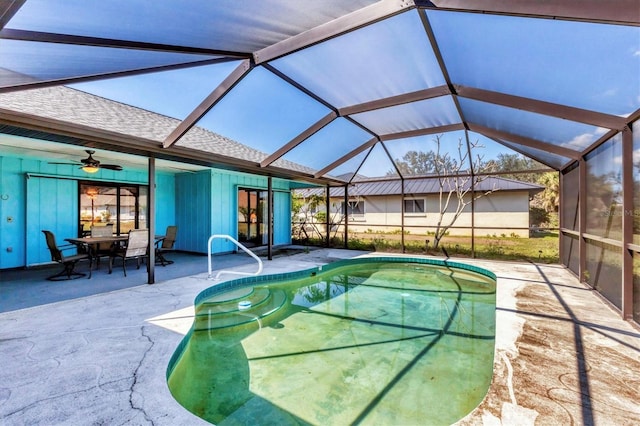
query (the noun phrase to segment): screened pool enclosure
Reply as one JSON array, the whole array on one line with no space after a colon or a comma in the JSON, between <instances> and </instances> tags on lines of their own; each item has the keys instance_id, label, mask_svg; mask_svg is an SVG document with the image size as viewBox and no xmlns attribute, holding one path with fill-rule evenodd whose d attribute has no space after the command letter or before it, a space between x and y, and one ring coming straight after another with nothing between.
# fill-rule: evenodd
<instances>
[{"instance_id":1,"label":"screened pool enclosure","mask_svg":"<svg viewBox=\"0 0 640 426\"><path fill-rule=\"evenodd\" d=\"M407 234L435 239L437 222L421 223L419 217L452 219L461 194L462 209L445 237L458 235L473 247L479 237L502 235L529 239L533 228L558 232L559 261L601 294L627 318L640 322L640 81L640 6L636 0L478 1L329 0L303 3L289 0L209 1L162 1L9 0L0 2L0 143L0 169L3 179L0 232L1 240L17 239L20 231L7 220L25 209L9 193L11 170L5 158L39 158L46 161L78 160L85 148L100 150L104 163L119 162L148 174L147 185L154 187L156 166L187 174L210 168L269 177L269 188L246 188L271 192L271 179L287 180L286 189L321 187L326 203L344 218L334 221L325 213L324 236L337 235L345 243L363 216L377 214L363 230L396 232L404 245ZM544 174L559 177L559 208L539 198L540 208L558 215L558 221L531 222L529 202L552 184L539 178ZM360 205L364 184L396 185L383 202ZM433 195L452 192L454 201L446 210ZM41 175L56 175L65 165L40 169ZM149 223L153 226L155 209L149 209ZM151 190L148 203L157 202Z\"/></svg>"}]
</instances>

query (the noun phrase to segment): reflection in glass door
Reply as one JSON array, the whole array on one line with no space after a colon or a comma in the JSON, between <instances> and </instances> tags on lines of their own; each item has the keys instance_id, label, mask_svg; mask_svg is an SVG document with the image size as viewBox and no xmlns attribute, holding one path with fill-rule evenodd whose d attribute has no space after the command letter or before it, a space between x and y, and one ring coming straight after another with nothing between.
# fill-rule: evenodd
<instances>
[{"instance_id":1,"label":"reflection in glass door","mask_svg":"<svg viewBox=\"0 0 640 426\"><path fill-rule=\"evenodd\" d=\"M146 186L109 184L82 181L79 186L80 230L81 235L88 235L92 226L103 226L111 223L116 234L124 234L133 229L145 229L147 225L147 210L148 190Z\"/></svg>"},{"instance_id":2,"label":"reflection in glass door","mask_svg":"<svg viewBox=\"0 0 640 426\"><path fill-rule=\"evenodd\" d=\"M254 189L238 188L238 241L249 247L266 245L268 240L267 227L267 191Z\"/></svg>"},{"instance_id":3,"label":"reflection in glass door","mask_svg":"<svg viewBox=\"0 0 640 426\"><path fill-rule=\"evenodd\" d=\"M119 214L120 230L121 233L126 233L133 229L141 229L147 226L136 226L136 220L138 208L138 187L121 187L119 193L119 206L120 216Z\"/></svg>"}]
</instances>

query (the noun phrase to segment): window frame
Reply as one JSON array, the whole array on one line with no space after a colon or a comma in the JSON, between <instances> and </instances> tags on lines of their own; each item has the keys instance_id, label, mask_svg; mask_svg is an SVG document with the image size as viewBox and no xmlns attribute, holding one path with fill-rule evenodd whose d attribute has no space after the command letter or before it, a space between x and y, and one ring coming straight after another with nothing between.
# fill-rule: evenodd
<instances>
[{"instance_id":1,"label":"window frame","mask_svg":"<svg viewBox=\"0 0 640 426\"><path fill-rule=\"evenodd\" d=\"M366 215L366 207L365 200L349 200L347 206L348 206L346 214L350 221L365 221ZM345 211L344 206L344 200L341 203L341 208L343 212ZM357 206L360 205L362 206L357 209L358 212L354 212L354 206Z\"/></svg>"},{"instance_id":2,"label":"window frame","mask_svg":"<svg viewBox=\"0 0 640 426\"><path fill-rule=\"evenodd\" d=\"M116 203L114 206L115 214L112 214L108 220L103 220L100 222L109 222L114 224L114 232L118 235L126 233L125 226L127 222L123 220L123 216L125 207L121 205L122 196L126 196L121 192L125 189L129 188L135 191L135 199L133 208L134 212L133 219L133 229L147 229L145 228L140 228L141 222L148 226L149 217L148 205L144 208L144 203L140 202L142 198L146 198L148 203L148 185L132 183L90 180L83 179L77 181L78 191L78 234L82 237L89 232L84 226L88 218L84 218L83 211L87 206L82 200L82 195L87 195L87 191L91 188L110 188L115 190L114 198ZM96 217L89 221L89 228L95 223Z\"/></svg>"},{"instance_id":3,"label":"window frame","mask_svg":"<svg viewBox=\"0 0 640 426\"><path fill-rule=\"evenodd\" d=\"M427 214L426 209L427 205L427 201L425 197L406 197L403 199L404 217L426 217ZM412 211L407 211L407 202L412 200L414 208L418 203L416 202L422 202L422 211L415 212L415 207Z\"/></svg>"}]
</instances>

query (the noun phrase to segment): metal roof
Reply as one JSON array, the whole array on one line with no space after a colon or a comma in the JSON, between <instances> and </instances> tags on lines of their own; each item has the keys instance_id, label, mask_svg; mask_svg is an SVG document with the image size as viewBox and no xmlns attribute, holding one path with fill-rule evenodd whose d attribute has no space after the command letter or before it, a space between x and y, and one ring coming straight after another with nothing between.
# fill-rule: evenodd
<instances>
[{"instance_id":1,"label":"metal roof","mask_svg":"<svg viewBox=\"0 0 640 426\"><path fill-rule=\"evenodd\" d=\"M83 145L322 183L340 183L347 174L368 179L407 177L397 164L410 151L432 149L434 135L442 135L440 148L455 157L458 144L468 147L478 141L489 160L502 153L520 153L558 170L564 169L640 117L640 7L637 0L478 1L446 0L361 0L357 1L327 0L302 4L288 0L206 1L167 0L153 5L141 0L86 1L10 0L0 2L0 123L16 132Z\"/></svg>"},{"instance_id":2,"label":"metal roof","mask_svg":"<svg viewBox=\"0 0 640 426\"><path fill-rule=\"evenodd\" d=\"M474 190L478 192L498 191L502 192L526 191L532 196L544 190L544 186L500 177L488 176L475 183ZM349 185L348 190L349 196L377 196L402 195L402 181L396 179L387 181L363 182ZM439 193L441 184L446 193L452 186L455 178L443 178L441 183L438 178L429 178L411 179L404 181L404 196L409 197ZM316 195L323 195L325 191L321 188L299 189L297 192L305 196ZM344 187L330 187L330 197L344 197ZM461 190L465 191L469 189L472 180L470 176L466 178L458 178Z\"/></svg>"}]
</instances>

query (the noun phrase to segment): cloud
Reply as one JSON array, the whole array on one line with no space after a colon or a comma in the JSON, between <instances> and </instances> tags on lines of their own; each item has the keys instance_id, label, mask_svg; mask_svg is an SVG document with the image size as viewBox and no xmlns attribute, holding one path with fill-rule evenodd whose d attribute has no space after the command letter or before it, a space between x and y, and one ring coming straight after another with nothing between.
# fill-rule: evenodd
<instances>
[{"instance_id":1,"label":"cloud","mask_svg":"<svg viewBox=\"0 0 640 426\"><path fill-rule=\"evenodd\" d=\"M607 133L610 130L607 128L601 127L597 127L594 132L594 135L597 136L601 136Z\"/></svg>"},{"instance_id":2,"label":"cloud","mask_svg":"<svg viewBox=\"0 0 640 426\"><path fill-rule=\"evenodd\" d=\"M572 149L578 148L580 150L584 149L592 143L594 139L594 135L590 133L585 133L575 137L568 142L562 144L562 146Z\"/></svg>"},{"instance_id":3,"label":"cloud","mask_svg":"<svg viewBox=\"0 0 640 426\"><path fill-rule=\"evenodd\" d=\"M637 165L639 161L640 163L640 148L634 150L632 156L632 163ZM614 164L621 165L622 163L622 156L616 156L613 160Z\"/></svg>"},{"instance_id":4,"label":"cloud","mask_svg":"<svg viewBox=\"0 0 640 426\"><path fill-rule=\"evenodd\" d=\"M593 132L589 133L584 133L575 137L568 142L561 144L563 146L571 149L575 149L582 150L590 145L602 136L607 133L611 129L601 127L597 127Z\"/></svg>"}]
</instances>

